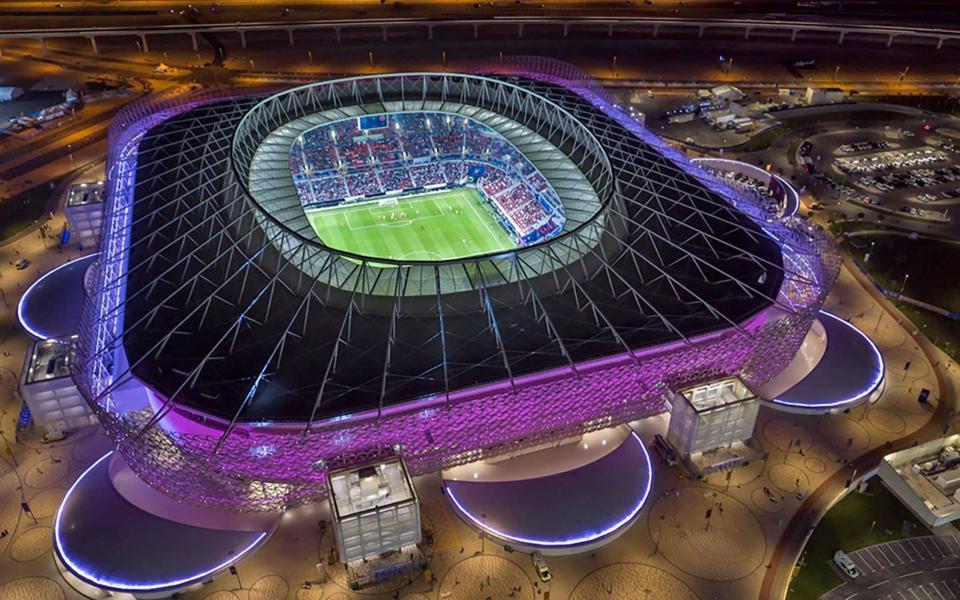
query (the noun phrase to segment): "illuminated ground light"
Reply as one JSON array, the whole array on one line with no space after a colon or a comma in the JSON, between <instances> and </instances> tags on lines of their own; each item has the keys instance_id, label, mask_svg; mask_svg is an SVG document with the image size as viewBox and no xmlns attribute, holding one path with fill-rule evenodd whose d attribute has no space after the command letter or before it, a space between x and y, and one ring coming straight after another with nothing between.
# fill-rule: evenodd
<instances>
[{"instance_id":1,"label":"illuminated ground light","mask_svg":"<svg viewBox=\"0 0 960 600\"><path fill-rule=\"evenodd\" d=\"M544 538L535 538L518 535L491 526L473 512L467 509L450 486L446 486L446 493L461 515L476 527L502 540L522 545L555 548L572 548L597 542L619 530L633 521L644 507L652 489L653 478L652 463L647 449L635 431L631 432L630 439L636 442L642 453L645 464L647 476L640 496L631 508L624 514L618 516L598 530L586 532L569 537L556 539ZM493 483L484 483L483 485L493 485ZM589 468L588 464L580 468Z\"/></svg>"}]
</instances>

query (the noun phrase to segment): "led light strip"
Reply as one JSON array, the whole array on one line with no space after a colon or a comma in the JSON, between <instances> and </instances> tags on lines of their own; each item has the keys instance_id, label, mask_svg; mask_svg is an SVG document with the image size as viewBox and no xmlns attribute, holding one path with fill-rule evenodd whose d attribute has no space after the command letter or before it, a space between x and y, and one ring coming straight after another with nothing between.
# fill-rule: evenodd
<instances>
[{"instance_id":1,"label":"led light strip","mask_svg":"<svg viewBox=\"0 0 960 600\"><path fill-rule=\"evenodd\" d=\"M869 337L856 327L835 315L821 309L820 314L834 319L855 332L865 339L873 352L879 367L870 384L856 394L845 399L827 403L807 403L786 401L775 397L772 402L782 405L801 408L814 409L834 408L858 401L871 394L880 386L884 379L885 365L882 355L877 347ZM829 335L827 343L829 347Z\"/></svg>"},{"instance_id":2,"label":"led light strip","mask_svg":"<svg viewBox=\"0 0 960 600\"><path fill-rule=\"evenodd\" d=\"M62 526L61 522L63 511L75 489L86 476L102 462L114 453L110 451L87 468L67 492L58 510L54 526L54 536L57 554L74 574L91 584L114 590L123 591L135 590L140 591L164 590L198 582L204 578L239 561L254 548L267 536L269 532L262 532L245 548L228 559L211 568L184 578L159 582L145 583L135 583L103 578L99 575L92 573L74 561L65 551L62 543L60 534Z\"/></svg>"},{"instance_id":3,"label":"led light strip","mask_svg":"<svg viewBox=\"0 0 960 600\"><path fill-rule=\"evenodd\" d=\"M635 431L631 431L631 435L640 447L643 453L648 475L643 492L639 500L625 516L614 523L610 524L600 531L577 537L558 540L550 540L527 538L510 534L489 526L465 508L449 486L446 487L446 492L461 514L479 528L497 537L508 541L536 546L564 547L580 545L593 542L610 534L621 528L635 518L645 504L652 488L653 476L653 471L649 453L642 441Z\"/></svg>"},{"instance_id":4,"label":"led light strip","mask_svg":"<svg viewBox=\"0 0 960 600\"><path fill-rule=\"evenodd\" d=\"M731 159L711 157L691 158L690 162L701 167L709 167L711 163L715 162L742 165L754 171L770 175L772 179L778 180L790 194L793 200L793 210L788 213L784 212L781 217L790 217L795 215L799 209L799 195L795 188L782 177L773 173L745 162Z\"/></svg>"},{"instance_id":5,"label":"led light strip","mask_svg":"<svg viewBox=\"0 0 960 600\"><path fill-rule=\"evenodd\" d=\"M32 336L40 340L47 340L52 338L34 329L26 319L23 313L24 307L27 302L28 298L37 286L41 284L44 280L76 262L86 260L99 255L99 252L93 254L80 257L70 261L48 272L42 276L32 284L21 297L17 307L17 314L18 320L23 328ZM76 332L69 332L71 334Z\"/></svg>"}]
</instances>

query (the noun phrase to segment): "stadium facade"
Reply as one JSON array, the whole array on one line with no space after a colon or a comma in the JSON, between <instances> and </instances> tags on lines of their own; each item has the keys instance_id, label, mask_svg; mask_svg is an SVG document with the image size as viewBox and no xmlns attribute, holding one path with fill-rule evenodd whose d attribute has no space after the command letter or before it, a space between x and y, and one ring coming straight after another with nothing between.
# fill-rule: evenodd
<instances>
[{"instance_id":1,"label":"stadium facade","mask_svg":"<svg viewBox=\"0 0 960 600\"><path fill-rule=\"evenodd\" d=\"M74 379L130 468L149 485L183 502L231 510L275 510L323 499L328 471L401 452L412 474L429 472L664 412L671 390L734 374L751 385L772 379L790 362L816 316L839 270L839 259L827 235L797 219L770 214L759 201L723 186L621 110L604 90L568 64L520 58L477 70L486 74L417 73L370 76L317 83L274 93L223 91L147 100L124 110L110 130L108 198L95 289L83 312ZM507 139L547 179L564 207L563 231L506 252L441 260L393 260L327 247L311 227L290 171L290 144L311 127L348 118L416 111L455 114L477 120Z\"/></svg>"}]
</instances>

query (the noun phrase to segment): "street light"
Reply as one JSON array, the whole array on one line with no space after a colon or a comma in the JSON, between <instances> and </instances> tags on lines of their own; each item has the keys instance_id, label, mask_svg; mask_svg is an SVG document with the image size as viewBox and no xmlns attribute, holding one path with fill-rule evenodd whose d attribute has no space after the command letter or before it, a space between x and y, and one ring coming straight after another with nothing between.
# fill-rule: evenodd
<instances>
[{"instance_id":1,"label":"street light","mask_svg":"<svg viewBox=\"0 0 960 600\"><path fill-rule=\"evenodd\" d=\"M909 278L909 274L907 272L904 277L900 290L899 295L900 298L902 298L905 288L907 282Z\"/></svg>"},{"instance_id":2,"label":"street light","mask_svg":"<svg viewBox=\"0 0 960 600\"><path fill-rule=\"evenodd\" d=\"M485 524L485 520L487 517L487 513L481 513L481 528L480 532L481 544L481 555L485 554L485 539L486 535Z\"/></svg>"},{"instance_id":3,"label":"street light","mask_svg":"<svg viewBox=\"0 0 960 600\"><path fill-rule=\"evenodd\" d=\"M864 263L868 263L873 252L874 247L875 245L875 241L871 241L870 247L864 258Z\"/></svg>"}]
</instances>

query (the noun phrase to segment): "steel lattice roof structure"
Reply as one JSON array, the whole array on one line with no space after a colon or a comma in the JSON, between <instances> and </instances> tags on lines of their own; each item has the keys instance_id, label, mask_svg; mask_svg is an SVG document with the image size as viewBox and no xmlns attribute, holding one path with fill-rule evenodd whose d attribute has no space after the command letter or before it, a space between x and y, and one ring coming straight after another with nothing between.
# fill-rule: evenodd
<instances>
[{"instance_id":1,"label":"steel lattice roof structure","mask_svg":"<svg viewBox=\"0 0 960 600\"><path fill-rule=\"evenodd\" d=\"M527 66L496 76L438 73L393 74L321 82L258 98L220 94L151 101L123 114L111 133L110 188L96 295L85 309L76 379L130 464L150 485L200 504L259 509L306 502L323 494L323 468L392 446L401 446L415 474L563 435L590 430L661 411L663 387L736 372L749 382L770 379L792 359L840 265L825 235L798 221L777 219L707 176L613 105L600 89L578 75ZM508 137L549 180L565 204L569 223L558 237L510 252L445 261L389 261L328 249L311 231L291 182L286 153L297 132L326 120L404 110L434 110L471 115ZM145 384L155 401L146 409L124 411L116 395L131 379ZM156 427L174 413L205 424L203 431Z\"/></svg>"}]
</instances>

